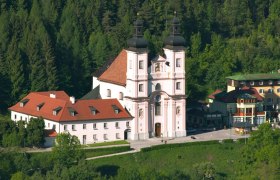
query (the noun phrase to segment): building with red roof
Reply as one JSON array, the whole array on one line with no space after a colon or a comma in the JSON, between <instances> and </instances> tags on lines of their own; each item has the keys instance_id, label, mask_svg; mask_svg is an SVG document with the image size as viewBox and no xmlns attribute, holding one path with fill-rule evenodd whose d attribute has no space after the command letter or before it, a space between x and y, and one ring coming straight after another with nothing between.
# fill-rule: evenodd
<instances>
[{"instance_id":1,"label":"building with red roof","mask_svg":"<svg viewBox=\"0 0 280 180\"><path fill-rule=\"evenodd\" d=\"M74 97L70 97L63 91L53 91L49 92L32 92L25 97L13 106L8 109L11 111L11 120L18 121L22 120L27 122L33 117L42 117L45 122L45 127L48 133L48 137L55 137L57 133L68 132L73 135L76 135L83 144L99 142L99 141L116 140L124 139L125 131L130 128L130 122L133 118L127 110L121 105L117 99L96 99L84 100L80 99L76 100Z\"/></svg>"},{"instance_id":2,"label":"building with red roof","mask_svg":"<svg viewBox=\"0 0 280 180\"><path fill-rule=\"evenodd\" d=\"M240 122L245 122L249 123L253 125L258 125L265 122L266 118L266 113L263 108L263 98L256 89L247 87L242 87L244 88L233 90L228 92L222 91L216 91L208 98L211 99L209 109L211 113L218 110L222 112L224 116L228 116L230 126Z\"/></svg>"}]
</instances>

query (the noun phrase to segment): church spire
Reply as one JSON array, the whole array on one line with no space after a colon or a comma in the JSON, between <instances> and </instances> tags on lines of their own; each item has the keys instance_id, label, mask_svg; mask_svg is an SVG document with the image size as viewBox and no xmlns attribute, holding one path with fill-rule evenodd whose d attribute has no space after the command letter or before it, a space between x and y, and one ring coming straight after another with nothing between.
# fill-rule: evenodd
<instances>
[{"instance_id":1,"label":"church spire","mask_svg":"<svg viewBox=\"0 0 280 180\"><path fill-rule=\"evenodd\" d=\"M139 52L137 51L147 51L148 43L143 37L143 21L138 18L137 19L134 23L134 36L127 41L128 46L128 50ZM140 15L138 14L137 14L138 16Z\"/></svg>"},{"instance_id":2,"label":"church spire","mask_svg":"<svg viewBox=\"0 0 280 180\"><path fill-rule=\"evenodd\" d=\"M175 10L174 15L174 17L171 22L170 35L166 38L164 42L165 46L165 48L170 49L180 49L184 48L185 44L185 39L181 36L180 31L180 22L178 18L177 19L177 14Z\"/></svg>"}]
</instances>

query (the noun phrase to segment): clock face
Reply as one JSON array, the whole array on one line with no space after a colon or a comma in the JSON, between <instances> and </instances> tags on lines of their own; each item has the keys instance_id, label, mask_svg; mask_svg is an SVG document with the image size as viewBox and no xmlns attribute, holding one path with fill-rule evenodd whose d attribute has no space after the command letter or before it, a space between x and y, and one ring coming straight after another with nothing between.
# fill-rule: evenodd
<instances>
[{"instance_id":1,"label":"clock face","mask_svg":"<svg viewBox=\"0 0 280 180\"><path fill-rule=\"evenodd\" d=\"M161 100L161 96L159 95L158 94L155 98L155 99L157 102Z\"/></svg>"}]
</instances>

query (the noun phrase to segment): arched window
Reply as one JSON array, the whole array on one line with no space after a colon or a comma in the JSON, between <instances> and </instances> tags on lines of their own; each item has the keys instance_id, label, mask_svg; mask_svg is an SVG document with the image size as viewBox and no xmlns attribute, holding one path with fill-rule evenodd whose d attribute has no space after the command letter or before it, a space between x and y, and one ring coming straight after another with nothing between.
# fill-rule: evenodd
<instances>
[{"instance_id":1,"label":"arched window","mask_svg":"<svg viewBox=\"0 0 280 180\"><path fill-rule=\"evenodd\" d=\"M123 92L119 92L119 99L122 100L123 100Z\"/></svg>"},{"instance_id":2,"label":"arched window","mask_svg":"<svg viewBox=\"0 0 280 180\"><path fill-rule=\"evenodd\" d=\"M155 102L156 100L155 105L155 115L161 115L161 101L160 103L161 98L160 95L157 95L155 98Z\"/></svg>"},{"instance_id":3,"label":"arched window","mask_svg":"<svg viewBox=\"0 0 280 180\"><path fill-rule=\"evenodd\" d=\"M111 90L109 89L107 89L107 97L111 97Z\"/></svg>"},{"instance_id":4,"label":"arched window","mask_svg":"<svg viewBox=\"0 0 280 180\"><path fill-rule=\"evenodd\" d=\"M142 118L143 118L143 109L139 109L139 117Z\"/></svg>"},{"instance_id":5,"label":"arched window","mask_svg":"<svg viewBox=\"0 0 280 180\"><path fill-rule=\"evenodd\" d=\"M157 91L161 90L161 86L158 82L155 87L156 92Z\"/></svg>"}]
</instances>

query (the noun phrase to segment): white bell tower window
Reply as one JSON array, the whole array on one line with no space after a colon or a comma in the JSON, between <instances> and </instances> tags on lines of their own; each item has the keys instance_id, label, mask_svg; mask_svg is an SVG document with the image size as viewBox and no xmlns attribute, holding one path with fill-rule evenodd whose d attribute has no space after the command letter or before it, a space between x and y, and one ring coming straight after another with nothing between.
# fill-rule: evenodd
<instances>
[{"instance_id":1,"label":"white bell tower window","mask_svg":"<svg viewBox=\"0 0 280 180\"><path fill-rule=\"evenodd\" d=\"M181 88L181 82L176 82L176 90L180 90Z\"/></svg>"},{"instance_id":2,"label":"white bell tower window","mask_svg":"<svg viewBox=\"0 0 280 180\"><path fill-rule=\"evenodd\" d=\"M144 90L143 85L143 84L139 84L139 92L143 92L143 88Z\"/></svg>"},{"instance_id":3,"label":"white bell tower window","mask_svg":"<svg viewBox=\"0 0 280 180\"><path fill-rule=\"evenodd\" d=\"M139 69L144 69L144 62L145 61L141 60L139 62Z\"/></svg>"},{"instance_id":4,"label":"white bell tower window","mask_svg":"<svg viewBox=\"0 0 280 180\"><path fill-rule=\"evenodd\" d=\"M181 59L180 58L176 58L176 67L181 67Z\"/></svg>"}]
</instances>

